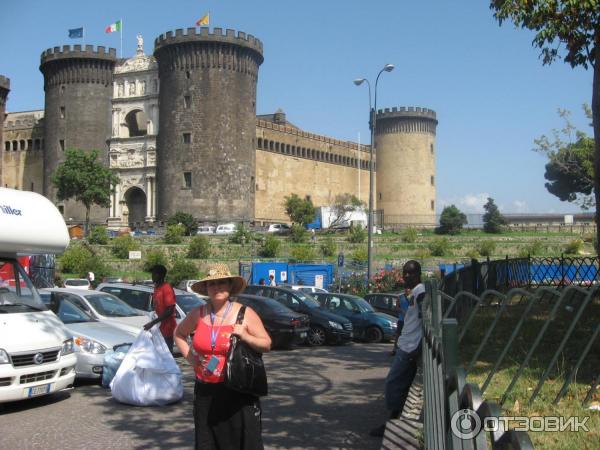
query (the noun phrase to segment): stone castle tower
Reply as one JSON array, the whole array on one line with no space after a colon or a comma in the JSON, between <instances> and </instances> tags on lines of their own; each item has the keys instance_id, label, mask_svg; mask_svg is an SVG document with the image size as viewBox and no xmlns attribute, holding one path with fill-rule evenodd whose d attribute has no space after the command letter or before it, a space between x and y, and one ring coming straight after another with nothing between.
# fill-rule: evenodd
<instances>
[{"instance_id":1,"label":"stone castle tower","mask_svg":"<svg viewBox=\"0 0 600 450\"><path fill-rule=\"evenodd\" d=\"M420 224L435 224L435 139L437 123L436 113L430 109L409 107L384 109L377 112L375 144L377 155L376 195L377 210L383 210L386 222L391 223ZM396 215L398 220L393 219Z\"/></svg>"},{"instance_id":2,"label":"stone castle tower","mask_svg":"<svg viewBox=\"0 0 600 450\"><path fill-rule=\"evenodd\" d=\"M90 150L95 149L99 151L99 158L108 165L107 141L111 133L111 105L113 73L116 59L116 50L112 48L106 51L105 47L86 45L84 49L79 45L72 46L55 47L42 53L40 69L44 77L45 103L45 142L43 183L45 196L57 203L56 191L51 182L51 178L58 165L64 160L64 151L68 148ZM65 217L83 221L86 211L74 201L58 203ZM104 221L108 216L108 210L93 207L91 220Z\"/></svg>"},{"instance_id":3,"label":"stone castle tower","mask_svg":"<svg viewBox=\"0 0 600 450\"><path fill-rule=\"evenodd\" d=\"M161 35L155 41L154 55L158 62L160 83L159 98L159 124L157 164L157 207L161 221L178 211L190 212L201 221L254 221L256 125L256 89L259 66L263 63L262 43L251 35L227 29L224 35L222 29L216 27L211 34L208 28L188 28L186 35L181 29Z\"/></svg>"},{"instance_id":4,"label":"stone castle tower","mask_svg":"<svg viewBox=\"0 0 600 450\"><path fill-rule=\"evenodd\" d=\"M4 124L5 111L6 103L9 91L10 91L10 80L4 76L0 75L0 124ZM3 137L3 133L4 127L0 125L0 144L4 143ZM2 180L2 166L1 161L2 159L0 155L0 180ZM0 151L4 151L1 147Z\"/></svg>"}]
</instances>

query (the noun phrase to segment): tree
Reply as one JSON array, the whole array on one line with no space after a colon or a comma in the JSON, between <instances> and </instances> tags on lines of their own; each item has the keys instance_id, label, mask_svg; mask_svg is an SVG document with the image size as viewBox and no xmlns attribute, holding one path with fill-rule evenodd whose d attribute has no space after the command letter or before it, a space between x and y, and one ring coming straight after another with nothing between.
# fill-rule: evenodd
<instances>
[{"instance_id":1,"label":"tree","mask_svg":"<svg viewBox=\"0 0 600 450\"><path fill-rule=\"evenodd\" d=\"M502 231L502 227L507 224L507 222L500 212L497 206L492 198L488 198L487 202L484 206L485 213L483 216L484 227L483 225L484 232L489 233L499 233Z\"/></svg>"},{"instance_id":2,"label":"tree","mask_svg":"<svg viewBox=\"0 0 600 450\"><path fill-rule=\"evenodd\" d=\"M290 196L286 196L284 204L285 212L293 223L303 226L313 221L315 217L316 210L310 198L301 199L297 194L293 194Z\"/></svg>"},{"instance_id":3,"label":"tree","mask_svg":"<svg viewBox=\"0 0 600 450\"><path fill-rule=\"evenodd\" d=\"M331 207L331 215L332 219L329 225L330 228L335 228L339 226L343 223L349 213L356 211L364 210L366 204L354 195L350 194L340 194L335 197L334 203Z\"/></svg>"},{"instance_id":4,"label":"tree","mask_svg":"<svg viewBox=\"0 0 600 450\"><path fill-rule=\"evenodd\" d=\"M506 20L511 20L516 26L536 31L532 44L540 48L544 64L549 64L559 57L559 47L563 44L567 52L563 59L573 67L581 66L585 68L592 67L593 71L592 104L592 117L594 133L594 199L596 207L595 222L600 226L600 65L600 6L598 0L491 0L490 8L494 11L494 17L501 23ZM596 242L600 242L600 227L596 226Z\"/></svg>"},{"instance_id":5,"label":"tree","mask_svg":"<svg viewBox=\"0 0 600 450\"><path fill-rule=\"evenodd\" d=\"M197 222L191 214L179 211L172 216L167 220L167 225L175 225L182 224L185 228L185 235L188 236L195 234L197 227Z\"/></svg>"},{"instance_id":6,"label":"tree","mask_svg":"<svg viewBox=\"0 0 600 450\"><path fill-rule=\"evenodd\" d=\"M79 149L69 149L65 151L66 160L57 167L52 179L52 183L57 189L57 199L62 201L74 198L85 206L86 210L85 228L87 235L89 231L90 213L91 207L95 205L107 208L111 205L110 197L115 185L119 182L119 178L98 161L98 151L93 149L90 153Z\"/></svg>"},{"instance_id":7,"label":"tree","mask_svg":"<svg viewBox=\"0 0 600 450\"><path fill-rule=\"evenodd\" d=\"M545 167L545 177L548 181L545 186L549 192L556 196L562 201L574 202L580 205L584 210L594 206L594 199L592 194L594 173L593 167L594 149L594 140L582 131L576 129L569 120L570 111L559 109L559 116L565 120L565 126L561 129L552 129L552 139L544 135L533 141L536 145L534 151L545 154L549 160ZM588 106L584 104L584 111L591 120L591 111Z\"/></svg>"},{"instance_id":8,"label":"tree","mask_svg":"<svg viewBox=\"0 0 600 450\"><path fill-rule=\"evenodd\" d=\"M451 205L445 207L442 212L440 218L440 226L436 228L436 233L441 234L448 234L452 235L459 234L462 229L463 225L467 224L467 220L466 215L459 210L455 205Z\"/></svg>"}]
</instances>

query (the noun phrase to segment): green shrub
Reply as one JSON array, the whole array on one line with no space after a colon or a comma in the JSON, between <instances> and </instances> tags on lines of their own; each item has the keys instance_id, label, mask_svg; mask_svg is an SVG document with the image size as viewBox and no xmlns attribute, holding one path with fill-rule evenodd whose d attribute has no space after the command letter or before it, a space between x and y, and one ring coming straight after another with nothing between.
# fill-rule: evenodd
<instances>
[{"instance_id":1,"label":"green shrub","mask_svg":"<svg viewBox=\"0 0 600 450\"><path fill-rule=\"evenodd\" d=\"M349 242L358 244L359 243L363 243L367 237L368 233L366 229L360 226L351 226L349 232L348 240Z\"/></svg>"},{"instance_id":2,"label":"green shrub","mask_svg":"<svg viewBox=\"0 0 600 450\"><path fill-rule=\"evenodd\" d=\"M434 231L439 234L444 234L455 235L460 233L462 229L463 225L467 225L467 220L466 215L459 210L455 205L449 205L444 208L440 216L440 225Z\"/></svg>"},{"instance_id":3,"label":"green shrub","mask_svg":"<svg viewBox=\"0 0 600 450\"><path fill-rule=\"evenodd\" d=\"M328 237L323 240L322 241L320 247L321 252L324 257L330 257L334 256L337 250L337 246L335 242L331 237Z\"/></svg>"},{"instance_id":4,"label":"green shrub","mask_svg":"<svg viewBox=\"0 0 600 450\"><path fill-rule=\"evenodd\" d=\"M197 279L199 275L199 271L195 264L181 257L177 257L172 260L172 264L167 274L167 280L171 285L175 286L179 284L182 280L193 279Z\"/></svg>"},{"instance_id":5,"label":"green shrub","mask_svg":"<svg viewBox=\"0 0 600 450\"><path fill-rule=\"evenodd\" d=\"M236 225L235 231L229 238L229 242L237 244L242 244L251 243L253 237L253 233L249 229L245 227L243 223L241 223Z\"/></svg>"},{"instance_id":6,"label":"green shrub","mask_svg":"<svg viewBox=\"0 0 600 450\"><path fill-rule=\"evenodd\" d=\"M105 226L93 226L90 233L88 237L88 242L91 244L106 245L108 242L108 237L107 230Z\"/></svg>"},{"instance_id":7,"label":"green shrub","mask_svg":"<svg viewBox=\"0 0 600 450\"><path fill-rule=\"evenodd\" d=\"M112 247L112 252L115 257L122 259L129 259L129 251L135 251L140 249L140 243L130 235L125 235L117 237L113 240Z\"/></svg>"},{"instance_id":8,"label":"green shrub","mask_svg":"<svg viewBox=\"0 0 600 450\"><path fill-rule=\"evenodd\" d=\"M496 242L492 240L481 240L477 245L477 250L480 255L486 257L490 257L495 252L496 248Z\"/></svg>"},{"instance_id":9,"label":"green shrub","mask_svg":"<svg viewBox=\"0 0 600 450\"><path fill-rule=\"evenodd\" d=\"M94 284L98 284L102 278L111 275L111 268L106 265L99 257L95 255L91 255L91 257L86 260L83 265L79 270L75 272L79 277L83 278L87 277L88 272L93 272L95 276Z\"/></svg>"},{"instance_id":10,"label":"green shrub","mask_svg":"<svg viewBox=\"0 0 600 450\"><path fill-rule=\"evenodd\" d=\"M262 245L259 250L259 256L267 258L273 258L277 256L281 242L274 236L269 235L265 239Z\"/></svg>"},{"instance_id":11,"label":"green shrub","mask_svg":"<svg viewBox=\"0 0 600 450\"><path fill-rule=\"evenodd\" d=\"M570 255L576 255L581 253L583 249L584 244L583 240L579 239L574 239L569 242L566 246L564 250L564 253Z\"/></svg>"},{"instance_id":12,"label":"green shrub","mask_svg":"<svg viewBox=\"0 0 600 450\"><path fill-rule=\"evenodd\" d=\"M160 250L156 249L154 250L150 250L146 252L143 261L143 271L150 272L152 268L156 265L160 265L167 266L167 258L164 252Z\"/></svg>"},{"instance_id":13,"label":"green shrub","mask_svg":"<svg viewBox=\"0 0 600 450\"><path fill-rule=\"evenodd\" d=\"M474 248L470 248L464 255L472 259L476 259L480 257L480 254L478 250Z\"/></svg>"},{"instance_id":14,"label":"green shrub","mask_svg":"<svg viewBox=\"0 0 600 450\"><path fill-rule=\"evenodd\" d=\"M524 246L523 246L519 252L518 256L521 257L533 256L540 255L543 250L543 246L541 240L535 240Z\"/></svg>"},{"instance_id":15,"label":"green shrub","mask_svg":"<svg viewBox=\"0 0 600 450\"><path fill-rule=\"evenodd\" d=\"M92 255L92 254L87 248L80 244L71 244L59 258L59 263L60 271L64 273L78 273Z\"/></svg>"},{"instance_id":16,"label":"green shrub","mask_svg":"<svg viewBox=\"0 0 600 450\"><path fill-rule=\"evenodd\" d=\"M297 243L303 243L307 241L308 233L306 229L301 225L297 224L293 224L290 229L290 233L289 237L292 242Z\"/></svg>"},{"instance_id":17,"label":"green shrub","mask_svg":"<svg viewBox=\"0 0 600 450\"><path fill-rule=\"evenodd\" d=\"M184 234L188 236L195 234L197 227L197 223L191 214L179 211L177 212L167 220L167 225L176 225L181 224L184 228Z\"/></svg>"},{"instance_id":18,"label":"green shrub","mask_svg":"<svg viewBox=\"0 0 600 450\"><path fill-rule=\"evenodd\" d=\"M167 225L167 229L164 238L164 244L179 244L183 241L183 237L185 233L185 226L181 224L173 224L171 225Z\"/></svg>"},{"instance_id":19,"label":"green shrub","mask_svg":"<svg viewBox=\"0 0 600 450\"><path fill-rule=\"evenodd\" d=\"M368 252L367 248L360 247L351 252L351 258L352 262L362 264L367 262L368 258Z\"/></svg>"},{"instance_id":20,"label":"green shrub","mask_svg":"<svg viewBox=\"0 0 600 450\"><path fill-rule=\"evenodd\" d=\"M428 258L431 256L431 253L429 249L425 247L420 247L416 250L415 254L416 258L422 260Z\"/></svg>"},{"instance_id":21,"label":"green shrub","mask_svg":"<svg viewBox=\"0 0 600 450\"><path fill-rule=\"evenodd\" d=\"M188 248L187 257L194 259L206 259L210 257L210 241L206 236L198 235L193 237Z\"/></svg>"},{"instance_id":22,"label":"green shrub","mask_svg":"<svg viewBox=\"0 0 600 450\"><path fill-rule=\"evenodd\" d=\"M408 243L412 243L416 242L418 235L417 230L412 227L408 227L401 231L401 238L402 242Z\"/></svg>"},{"instance_id":23,"label":"green shrub","mask_svg":"<svg viewBox=\"0 0 600 450\"><path fill-rule=\"evenodd\" d=\"M296 246L291 250L290 255L292 259L299 261L309 261L315 259L315 254L313 248L309 246Z\"/></svg>"},{"instance_id":24,"label":"green shrub","mask_svg":"<svg viewBox=\"0 0 600 450\"><path fill-rule=\"evenodd\" d=\"M448 239L444 237L435 237L429 242L428 246L429 252L430 250L432 256L445 256L449 254L450 248L450 243Z\"/></svg>"}]
</instances>

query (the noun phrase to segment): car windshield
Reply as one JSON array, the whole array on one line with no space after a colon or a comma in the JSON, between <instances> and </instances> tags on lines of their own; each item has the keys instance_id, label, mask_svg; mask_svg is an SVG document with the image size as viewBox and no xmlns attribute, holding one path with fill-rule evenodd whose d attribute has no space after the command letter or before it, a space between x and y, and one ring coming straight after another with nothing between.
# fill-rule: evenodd
<instances>
[{"instance_id":1,"label":"car windshield","mask_svg":"<svg viewBox=\"0 0 600 450\"><path fill-rule=\"evenodd\" d=\"M68 300L64 299L60 303L58 309L57 315L61 321L65 324L82 323L95 321L92 317Z\"/></svg>"},{"instance_id":2,"label":"car windshield","mask_svg":"<svg viewBox=\"0 0 600 450\"><path fill-rule=\"evenodd\" d=\"M35 311L46 311L47 309L29 278L17 261L6 258L0 258L0 314L21 313Z\"/></svg>"},{"instance_id":3,"label":"car windshield","mask_svg":"<svg viewBox=\"0 0 600 450\"><path fill-rule=\"evenodd\" d=\"M310 308L317 308L321 307L320 303L315 299L311 296L301 291L294 291L294 295L299 299L303 301L305 305L309 307Z\"/></svg>"},{"instance_id":4,"label":"car windshield","mask_svg":"<svg viewBox=\"0 0 600 450\"><path fill-rule=\"evenodd\" d=\"M270 298L260 298L260 300L255 300L255 303L261 302L260 303L265 305L268 309L276 313L289 313L289 308L288 308L277 301Z\"/></svg>"},{"instance_id":5,"label":"car windshield","mask_svg":"<svg viewBox=\"0 0 600 450\"><path fill-rule=\"evenodd\" d=\"M88 286L89 284L88 280L84 279L68 279L65 281L65 285L74 286Z\"/></svg>"},{"instance_id":6,"label":"car windshield","mask_svg":"<svg viewBox=\"0 0 600 450\"><path fill-rule=\"evenodd\" d=\"M372 312L376 311L374 309L368 302L361 298L357 297L353 297L354 302L361 312Z\"/></svg>"},{"instance_id":7,"label":"car windshield","mask_svg":"<svg viewBox=\"0 0 600 450\"><path fill-rule=\"evenodd\" d=\"M206 303L195 295L191 294L187 295L185 294L176 295L176 302L183 311L187 314L193 309L199 306L201 306Z\"/></svg>"},{"instance_id":8,"label":"car windshield","mask_svg":"<svg viewBox=\"0 0 600 450\"><path fill-rule=\"evenodd\" d=\"M92 295L85 295L84 297L99 314L108 317L129 317L141 315L143 314L136 310L115 296L108 294L94 294Z\"/></svg>"}]
</instances>

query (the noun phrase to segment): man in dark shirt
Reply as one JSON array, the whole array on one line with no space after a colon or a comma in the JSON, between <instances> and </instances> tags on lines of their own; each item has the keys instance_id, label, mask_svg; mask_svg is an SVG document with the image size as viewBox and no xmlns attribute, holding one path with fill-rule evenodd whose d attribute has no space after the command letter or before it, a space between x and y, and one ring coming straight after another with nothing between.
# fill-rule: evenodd
<instances>
[{"instance_id":1,"label":"man in dark shirt","mask_svg":"<svg viewBox=\"0 0 600 450\"><path fill-rule=\"evenodd\" d=\"M173 336L176 325L175 314L175 307L176 303L175 294L173 288L165 281L167 270L163 265L157 265L152 268L152 280L154 284L153 303L157 318L144 325L145 331L150 330L155 324L160 323L160 331L170 351L173 351L174 338Z\"/></svg>"}]
</instances>

